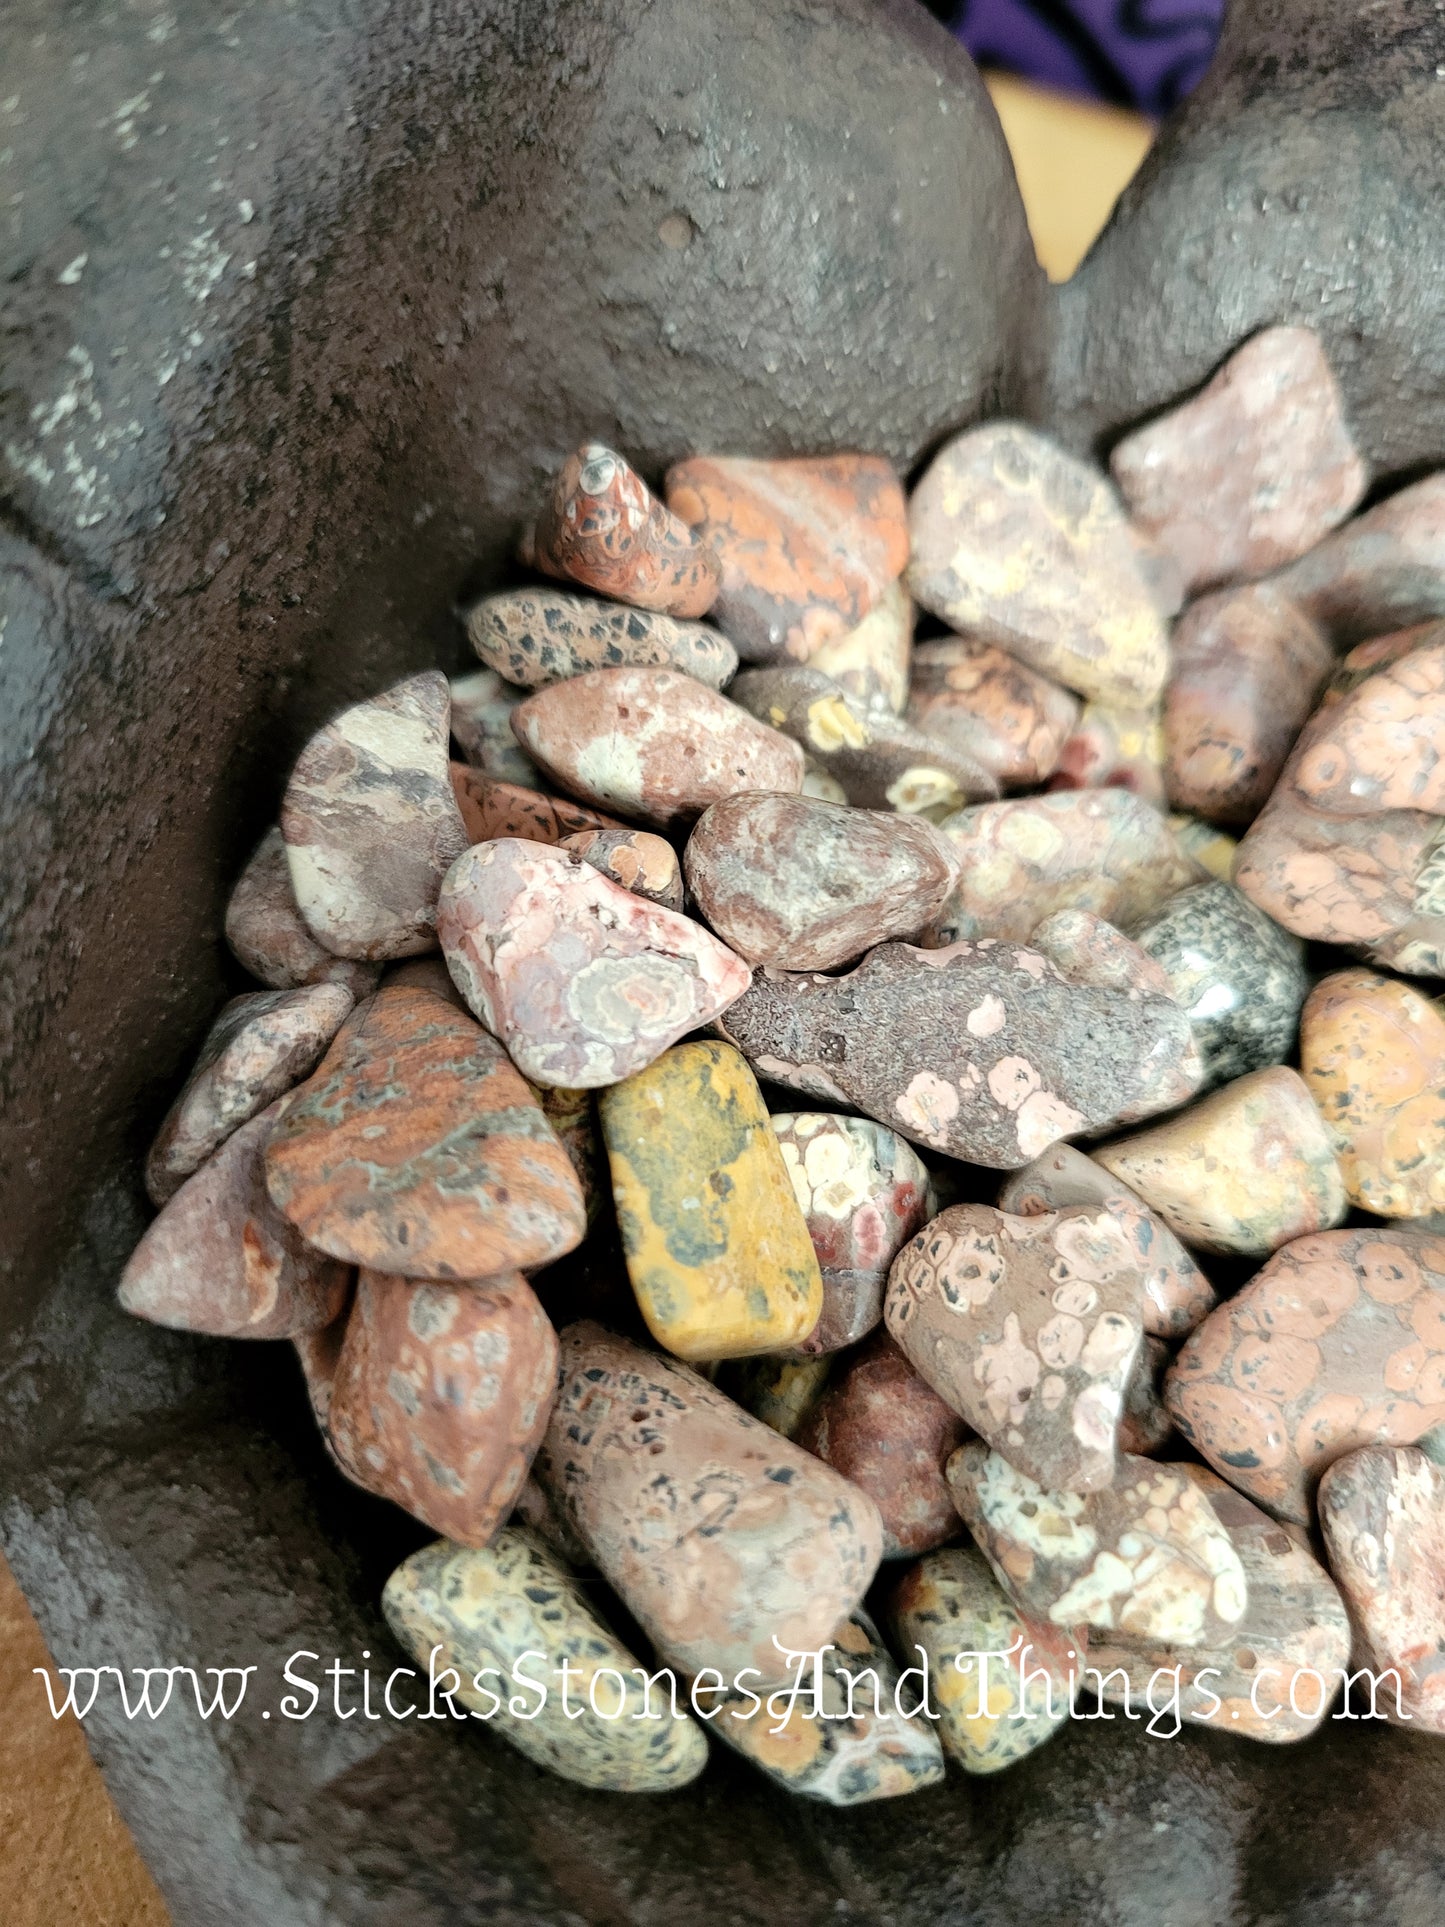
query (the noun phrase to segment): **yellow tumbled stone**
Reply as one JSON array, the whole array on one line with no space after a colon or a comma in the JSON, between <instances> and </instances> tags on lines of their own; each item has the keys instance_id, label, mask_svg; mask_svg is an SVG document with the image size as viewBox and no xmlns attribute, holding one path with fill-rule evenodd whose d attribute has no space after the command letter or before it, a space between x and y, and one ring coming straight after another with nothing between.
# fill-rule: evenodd
<instances>
[{"instance_id":1,"label":"yellow tumbled stone","mask_svg":"<svg viewBox=\"0 0 1445 1927\"><path fill-rule=\"evenodd\" d=\"M628 1271L646 1323L659 1344L681 1359L706 1361L787 1349L808 1337L822 1312L823 1290L818 1261L756 1081L742 1056L726 1043L706 1041L677 1045L640 1073L603 1092L599 1109Z\"/></svg>"}]
</instances>

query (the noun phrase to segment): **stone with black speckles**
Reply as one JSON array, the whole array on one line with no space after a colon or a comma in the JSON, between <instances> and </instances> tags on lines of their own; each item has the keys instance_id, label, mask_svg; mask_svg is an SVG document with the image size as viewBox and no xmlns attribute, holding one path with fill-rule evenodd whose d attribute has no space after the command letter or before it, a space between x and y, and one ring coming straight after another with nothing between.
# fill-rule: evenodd
<instances>
[{"instance_id":1,"label":"stone with black speckles","mask_svg":"<svg viewBox=\"0 0 1445 1927\"><path fill-rule=\"evenodd\" d=\"M626 827L613 818L565 798L554 797L521 784L498 780L466 765L454 763L449 766L455 797L471 844L509 836L557 846L571 836L605 829L621 831Z\"/></svg>"},{"instance_id":2,"label":"stone with black speckles","mask_svg":"<svg viewBox=\"0 0 1445 1927\"><path fill-rule=\"evenodd\" d=\"M950 637L921 644L915 649L906 717L916 728L959 749L990 771L1004 788L1023 788L1046 781L1056 771L1062 750L1081 714L1078 697L993 643L978 638Z\"/></svg>"},{"instance_id":3,"label":"stone with black speckles","mask_svg":"<svg viewBox=\"0 0 1445 1927\"><path fill-rule=\"evenodd\" d=\"M548 1546L526 1528L506 1526L481 1550L439 1541L412 1554L389 1578L380 1602L393 1634L420 1668L458 1676L455 1699L535 1763L577 1784L613 1793L665 1792L689 1784L707 1764L708 1741L679 1698L676 1716L665 1695L649 1697L639 1675L645 1670L593 1611L576 1579ZM513 1691L513 1668L545 1683L545 1701Z\"/></svg>"},{"instance_id":4,"label":"stone with black speckles","mask_svg":"<svg viewBox=\"0 0 1445 1927\"><path fill-rule=\"evenodd\" d=\"M437 927L449 968L473 1011L503 1043L520 1071L535 1083L581 1089L611 1085L644 1069L679 1038L715 1019L749 984L748 966L698 923L636 895L574 855L521 839L505 838L474 846L453 868L443 885Z\"/></svg>"},{"instance_id":5,"label":"stone with black speckles","mask_svg":"<svg viewBox=\"0 0 1445 1927\"><path fill-rule=\"evenodd\" d=\"M721 689L738 670L737 651L715 628L650 611L541 588L525 588L490 595L471 607L466 616L467 636L477 654L490 669L525 689L547 686L593 669L629 666L664 666L677 669L714 689Z\"/></svg>"},{"instance_id":6,"label":"stone with black speckles","mask_svg":"<svg viewBox=\"0 0 1445 1927\"><path fill-rule=\"evenodd\" d=\"M559 845L636 895L669 910L682 912L685 894L681 864L671 843L649 831L619 828L587 830L563 838Z\"/></svg>"},{"instance_id":7,"label":"stone with black speckles","mask_svg":"<svg viewBox=\"0 0 1445 1927\"><path fill-rule=\"evenodd\" d=\"M599 442L585 443L564 462L530 536L523 543L523 560L544 572L632 606L686 619L707 614L718 594L720 571L717 557L651 491L621 455Z\"/></svg>"},{"instance_id":8,"label":"stone with black speckles","mask_svg":"<svg viewBox=\"0 0 1445 1927\"><path fill-rule=\"evenodd\" d=\"M512 713L529 691L509 683L492 670L483 670L450 680L450 732L466 764L488 778L534 789L540 779L535 766L520 748L511 726Z\"/></svg>"},{"instance_id":9,"label":"stone with black speckles","mask_svg":"<svg viewBox=\"0 0 1445 1927\"><path fill-rule=\"evenodd\" d=\"M317 941L302 918L292 887L284 837L277 825L267 831L235 883L225 911L225 935L232 952L251 975L272 989L290 989L309 984L327 982L345 985L358 1000L376 986L380 966L338 956Z\"/></svg>"}]
</instances>

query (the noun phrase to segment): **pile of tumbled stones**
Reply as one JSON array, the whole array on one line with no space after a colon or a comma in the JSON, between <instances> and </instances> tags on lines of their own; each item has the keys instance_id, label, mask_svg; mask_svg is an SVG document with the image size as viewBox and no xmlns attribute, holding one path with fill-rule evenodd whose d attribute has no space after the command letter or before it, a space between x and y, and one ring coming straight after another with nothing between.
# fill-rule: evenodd
<instances>
[{"instance_id":1,"label":"pile of tumbled stones","mask_svg":"<svg viewBox=\"0 0 1445 1927\"><path fill-rule=\"evenodd\" d=\"M1087 1665L1109 1702L1178 1667L1185 1718L1262 1741L1300 1740L1325 1718L1349 1663L1396 1674L1380 1710L1445 1732L1445 1485L1432 1434L1445 1412L1445 1016L1416 981L1445 975L1445 624L1445 475L1355 513L1369 483L1316 336L1282 327L1252 338L1193 399L1124 439L1107 476L1020 423L976 426L941 448L910 500L883 459L685 459L657 498L618 453L589 443L564 465L520 556L540 584L489 596L465 616L479 674L420 673L338 715L309 743L228 907L229 945L263 986L224 1007L148 1158L155 1218L119 1287L131 1313L199 1333L293 1341L327 1447L342 1473L442 1534L393 1573L382 1604L416 1663L455 1667L460 1700L531 1758L592 1787L674 1788L702 1770L709 1731L794 1792L850 1804L1009 1764L1057 1731ZM821 1701L759 1701L822 1647ZM600 1574L652 1649L632 1653L609 1623ZM893 1689L923 1653L932 1667L926 1714ZM683 1685L678 1718L646 1675L667 1666ZM524 1654L548 1701L509 1686Z\"/></svg>"}]
</instances>

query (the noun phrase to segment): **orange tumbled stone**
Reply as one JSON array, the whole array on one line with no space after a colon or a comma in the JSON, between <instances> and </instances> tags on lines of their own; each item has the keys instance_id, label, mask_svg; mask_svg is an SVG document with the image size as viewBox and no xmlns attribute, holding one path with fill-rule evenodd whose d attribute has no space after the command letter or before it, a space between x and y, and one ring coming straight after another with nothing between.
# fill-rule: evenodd
<instances>
[{"instance_id":1,"label":"orange tumbled stone","mask_svg":"<svg viewBox=\"0 0 1445 1927\"><path fill-rule=\"evenodd\" d=\"M624 830L617 820L569 799L558 798L518 784L493 779L467 765L454 762L450 765L453 790L471 844L503 837L519 837L556 846L571 836L602 830Z\"/></svg>"},{"instance_id":2,"label":"orange tumbled stone","mask_svg":"<svg viewBox=\"0 0 1445 1927\"><path fill-rule=\"evenodd\" d=\"M524 559L551 576L577 583L632 606L678 617L699 617L711 607L718 591L719 569L716 555L694 539L684 522L666 508L620 455L598 442L581 446L563 465L524 552Z\"/></svg>"}]
</instances>

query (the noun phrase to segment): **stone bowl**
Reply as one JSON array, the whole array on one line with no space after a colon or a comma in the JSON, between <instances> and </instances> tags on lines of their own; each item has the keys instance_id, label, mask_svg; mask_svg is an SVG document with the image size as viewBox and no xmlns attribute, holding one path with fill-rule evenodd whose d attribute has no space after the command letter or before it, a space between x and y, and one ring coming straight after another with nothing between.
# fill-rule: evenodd
<instances>
[{"instance_id":1,"label":"stone bowl","mask_svg":"<svg viewBox=\"0 0 1445 1927\"><path fill-rule=\"evenodd\" d=\"M1445 15L1422 0L1235 0L1211 75L1165 132L1079 276L1054 291L1036 268L999 126L968 58L913 0L438 0L418 10L358 0L84 8L11 0L0 107L0 823L5 998L0 1002L3 1544L60 1664L256 1666L240 1718L125 1720L107 1688L85 1728L118 1805L183 1927L496 1923L1010 1923L1429 1922L1445 1917L1445 1749L1398 1730L1335 1723L1297 1751L1082 1722L1008 1774L849 1813L789 1801L729 1756L684 1793L629 1802L549 1779L484 1731L278 1713L288 1655L330 1695L324 1666L396 1663L377 1603L383 1577L421 1530L344 1485L323 1461L288 1348L193 1342L125 1319L111 1287L144 1221L140 1159L170 1092L234 974L220 936L227 885L276 806L289 759L325 712L458 651L457 592L503 579L511 540L553 466L585 434L616 442L650 475L687 450L882 450L908 471L949 432L985 415L1018 412L1090 450L1194 386L1260 324L1305 321L1322 331L1378 485L1445 461Z\"/></svg>"}]
</instances>

